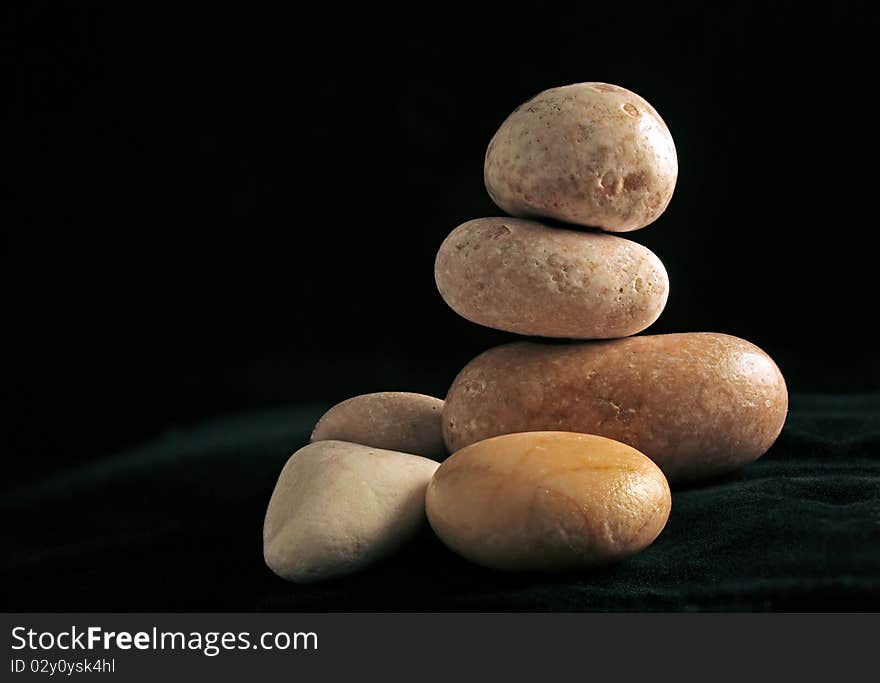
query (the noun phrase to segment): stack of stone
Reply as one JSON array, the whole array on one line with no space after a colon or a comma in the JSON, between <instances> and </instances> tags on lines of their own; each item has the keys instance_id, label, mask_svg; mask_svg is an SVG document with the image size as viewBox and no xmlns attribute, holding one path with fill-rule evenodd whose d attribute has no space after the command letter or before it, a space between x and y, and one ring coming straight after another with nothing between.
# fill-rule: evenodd
<instances>
[{"instance_id":1,"label":"stack of stone","mask_svg":"<svg viewBox=\"0 0 880 683\"><path fill-rule=\"evenodd\" d=\"M641 97L621 87L600 83L584 83L546 90L514 111L490 141L485 160L485 185L496 204L514 217L481 218L458 226L443 243L436 257L435 278L442 297L454 311L474 323L526 336L571 340L566 343L516 342L485 351L459 372L444 401L421 395L392 392L356 397L333 408L318 423L310 445L291 458L281 476L268 511L264 531L267 564L282 576L300 581L344 574L385 556L416 531L425 511L433 529L449 548L482 565L511 570L581 569L625 557L648 546L664 528L672 504L668 483L695 482L725 474L760 457L780 434L787 410L787 392L780 370L762 350L742 339L712 332L631 337L651 325L665 308L670 284L663 264L649 249L613 234L641 229L658 218L671 200L679 169L673 139L659 114ZM442 459L446 451L455 454L440 465L423 457Z\"/></svg>"}]
</instances>

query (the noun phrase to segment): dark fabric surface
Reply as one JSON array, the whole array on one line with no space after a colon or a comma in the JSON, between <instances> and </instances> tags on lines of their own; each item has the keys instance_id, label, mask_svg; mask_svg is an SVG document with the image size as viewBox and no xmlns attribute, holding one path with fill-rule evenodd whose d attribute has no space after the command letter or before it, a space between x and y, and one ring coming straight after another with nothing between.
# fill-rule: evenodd
<instances>
[{"instance_id":1,"label":"dark fabric surface","mask_svg":"<svg viewBox=\"0 0 880 683\"><path fill-rule=\"evenodd\" d=\"M328 583L300 587L278 579L262 564L261 519L277 475L290 453L303 444L322 407L299 408L211 423L25 487L5 490L2 506L7 535L3 576L7 611L140 610L440 611L625 610L875 610L880 608L880 395L838 396L794 395L786 428L768 455L736 475L703 487L674 491L672 514L665 532L644 552L615 566L573 576L513 576L482 570L452 555L427 531L393 559L365 573Z\"/></svg>"}]
</instances>

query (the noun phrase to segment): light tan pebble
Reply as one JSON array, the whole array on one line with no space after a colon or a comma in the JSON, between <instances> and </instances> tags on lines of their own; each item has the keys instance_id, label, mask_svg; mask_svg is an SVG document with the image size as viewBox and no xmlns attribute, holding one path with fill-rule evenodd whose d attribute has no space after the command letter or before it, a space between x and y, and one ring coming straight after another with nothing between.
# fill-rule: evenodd
<instances>
[{"instance_id":1,"label":"light tan pebble","mask_svg":"<svg viewBox=\"0 0 880 683\"><path fill-rule=\"evenodd\" d=\"M439 463L423 457L339 441L328 440L308 445L292 455L283 469L270 499L263 527L264 556L266 563L273 572L290 581L305 583L343 576L365 568L392 554L416 533L425 522L424 501L426 487Z\"/></svg>"},{"instance_id":2,"label":"light tan pebble","mask_svg":"<svg viewBox=\"0 0 880 683\"><path fill-rule=\"evenodd\" d=\"M625 337L644 330L658 318L666 304L669 290L668 276L660 259L645 247L624 238L601 233L586 233L549 226L530 220L498 217L472 220L456 228L441 245L435 261L435 280L445 302L462 317L488 327L531 336L589 339Z\"/></svg>"},{"instance_id":3,"label":"light tan pebble","mask_svg":"<svg viewBox=\"0 0 880 683\"><path fill-rule=\"evenodd\" d=\"M311 436L312 442L330 439L352 442L383 449L415 454L440 460L447 456L442 434L442 418L443 400L422 394L403 392L379 392L352 397L334 406L324 414L315 427Z\"/></svg>"},{"instance_id":4,"label":"light tan pebble","mask_svg":"<svg viewBox=\"0 0 880 683\"><path fill-rule=\"evenodd\" d=\"M454 380L447 397L444 412L444 437L451 452L492 436L516 432L558 430L598 434L629 444L655 461L673 483L701 480L724 474L756 460L769 449L781 431L787 414L788 398L785 381L774 361L758 347L740 338L717 333L683 333L570 344L515 343L490 349L469 363Z\"/></svg>"},{"instance_id":5,"label":"light tan pebble","mask_svg":"<svg viewBox=\"0 0 880 683\"><path fill-rule=\"evenodd\" d=\"M457 452L438 468L427 490L426 509L432 528L449 548L473 562L492 568L514 571L538 570L551 571L584 569L626 558L650 545L665 527L671 508L670 490L664 475L650 459L625 444L597 436L564 432L534 432L501 436L478 442Z\"/></svg>"},{"instance_id":6,"label":"light tan pebble","mask_svg":"<svg viewBox=\"0 0 880 683\"><path fill-rule=\"evenodd\" d=\"M484 177L488 192L498 206L514 216L554 218L565 222L617 232L637 230L656 220L666 208L673 194L678 174L678 164L674 142L666 125L654 108L640 96L622 87L603 83L589 82L548 89L520 106L506 119L490 142L485 158Z\"/></svg>"}]
</instances>

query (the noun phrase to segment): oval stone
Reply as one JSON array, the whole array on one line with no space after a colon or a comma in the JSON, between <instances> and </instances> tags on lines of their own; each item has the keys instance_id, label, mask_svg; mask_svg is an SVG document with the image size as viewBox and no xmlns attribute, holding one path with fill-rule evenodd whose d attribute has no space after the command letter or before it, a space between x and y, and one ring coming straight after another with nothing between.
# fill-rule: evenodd
<instances>
[{"instance_id":1,"label":"oval stone","mask_svg":"<svg viewBox=\"0 0 880 683\"><path fill-rule=\"evenodd\" d=\"M426 508L431 527L449 548L473 562L491 568L514 571L558 571L584 569L626 558L650 545L666 525L671 506L670 489L662 473L651 460L627 445L598 436L561 432L534 432L502 436L480 441L460 450L439 467L427 489Z\"/></svg>"},{"instance_id":2,"label":"oval stone","mask_svg":"<svg viewBox=\"0 0 880 683\"><path fill-rule=\"evenodd\" d=\"M657 462L671 483L693 481L725 474L757 459L769 449L781 431L787 413L788 399L784 378L771 358L755 345L737 337L712 333L684 333L569 344L516 343L492 348L469 363L455 379L449 391L444 410L444 434L450 453L491 436L516 432L558 430L596 434L627 443Z\"/></svg>"},{"instance_id":3,"label":"oval stone","mask_svg":"<svg viewBox=\"0 0 880 683\"><path fill-rule=\"evenodd\" d=\"M658 113L647 101L625 88L604 83L586 82L554 88L542 92L515 110L504 122L491 140L485 157L484 176L488 192L498 206L514 216L547 217L575 224L596 227L613 232L625 232L642 228L657 219L664 211L672 196L678 173L677 155L671 134Z\"/></svg>"},{"instance_id":4,"label":"oval stone","mask_svg":"<svg viewBox=\"0 0 880 683\"><path fill-rule=\"evenodd\" d=\"M379 392L352 397L334 406L323 415L316 425L311 436L311 441L316 442L329 439L351 442L388 450L410 453L441 460L447 455L442 433L442 418L443 400L421 394L405 392Z\"/></svg>"},{"instance_id":5,"label":"oval stone","mask_svg":"<svg viewBox=\"0 0 880 683\"><path fill-rule=\"evenodd\" d=\"M669 286L667 273L659 258L645 247L624 238L601 233L586 233L553 227L529 220L512 218L482 218L467 222L455 229L441 245L435 261L435 280L445 302L462 317L488 327L530 336L589 339L625 337L644 330L659 317L667 301Z\"/></svg>"}]
</instances>

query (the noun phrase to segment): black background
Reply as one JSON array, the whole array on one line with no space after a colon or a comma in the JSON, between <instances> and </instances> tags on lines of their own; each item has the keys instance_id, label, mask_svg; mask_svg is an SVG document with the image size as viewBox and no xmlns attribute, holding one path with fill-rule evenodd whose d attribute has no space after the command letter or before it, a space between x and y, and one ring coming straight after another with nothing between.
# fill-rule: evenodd
<instances>
[{"instance_id":1,"label":"black background","mask_svg":"<svg viewBox=\"0 0 880 683\"><path fill-rule=\"evenodd\" d=\"M858 392L880 388L876 357L878 188L877 184L876 23L862 11L836 2L823 11L766 3L719 9L599 4L404 9L342 9L333 3L271 12L215 6L198 11L114 3L105 6L32 2L7 11L4 62L12 67L11 100L6 111L8 198L4 212L8 414L7 474L32 478L213 417L302 402L327 405L357 393L398 389L442 395L457 372L473 355L510 337L462 321L444 305L433 283L433 257L444 236L464 220L498 213L482 187L482 159L490 136L511 110L543 88L590 79L620 84L641 94L660 111L676 140L681 172L672 204L656 224L627 236L650 247L666 263L671 282L670 304L651 332L711 330L735 334L755 342L776 358L792 391Z\"/></svg>"}]
</instances>

